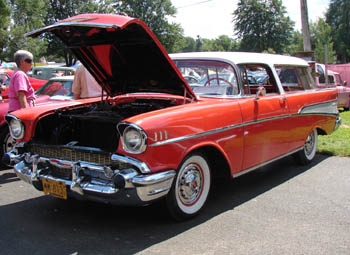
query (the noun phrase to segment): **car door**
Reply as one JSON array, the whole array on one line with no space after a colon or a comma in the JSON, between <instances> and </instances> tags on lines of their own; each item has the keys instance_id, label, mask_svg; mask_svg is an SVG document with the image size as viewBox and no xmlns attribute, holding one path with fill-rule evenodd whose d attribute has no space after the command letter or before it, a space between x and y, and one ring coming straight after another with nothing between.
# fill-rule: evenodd
<instances>
[{"instance_id":1,"label":"car door","mask_svg":"<svg viewBox=\"0 0 350 255\"><path fill-rule=\"evenodd\" d=\"M251 80L262 80L260 79L243 79L245 95L245 99L240 101L243 121L244 133L244 148L242 170L246 170L250 168L258 166L283 154L289 151L290 148L288 143L290 135L288 131L289 124L288 120L289 112L287 100L286 96L280 93L277 83L272 71L267 65L259 64L239 66L243 72L243 77L255 76L260 75L267 75L262 84L254 84ZM256 96L257 91L262 88L266 90L266 95L261 95Z\"/></svg>"}]
</instances>

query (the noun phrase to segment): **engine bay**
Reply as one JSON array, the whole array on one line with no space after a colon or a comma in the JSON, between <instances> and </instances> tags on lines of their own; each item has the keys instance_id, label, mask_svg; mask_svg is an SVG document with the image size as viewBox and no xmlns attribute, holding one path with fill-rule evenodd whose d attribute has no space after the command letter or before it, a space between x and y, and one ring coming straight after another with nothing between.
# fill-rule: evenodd
<instances>
[{"instance_id":1,"label":"engine bay","mask_svg":"<svg viewBox=\"0 0 350 255\"><path fill-rule=\"evenodd\" d=\"M116 104L104 101L91 105L76 109L70 110L61 109L50 115L43 117L37 124L35 134L31 141L36 144L55 145L62 145L97 148L109 152L113 152L118 148L120 134L117 130L117 124L122 121L130 117L149 112L177 105L176 100L138 99L131 102L127 102Z\"/></svg>"}]
</instances>

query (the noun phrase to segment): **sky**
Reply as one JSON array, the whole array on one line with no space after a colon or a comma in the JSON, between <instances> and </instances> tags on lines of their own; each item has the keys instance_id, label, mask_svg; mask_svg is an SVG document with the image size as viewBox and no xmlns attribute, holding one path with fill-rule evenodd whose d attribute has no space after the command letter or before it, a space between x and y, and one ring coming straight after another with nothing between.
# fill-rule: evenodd
<instances>
[{"instance_id":1,"label":"sky","mask_svg":"<svg viewBox=\"0 0 350 255\"><path fill-rule=\"evenodd\" d=\"M171 0L172 4L177 8L177 12L176 17L168 20L181 24L181 25L184 30L184 35L196 38L198 34L202 38L214 39L221 35L228 35L229 37L233 37L233 31L232 14L236 8L238 0ZM309 22L315 22L319 18L323 18L331 0L308 0L307 2L309 18ZM295 23L295 29L301 31L300 0L282 0L283 4L286 8L287 14Z\"/></svg>"}]
</instances>

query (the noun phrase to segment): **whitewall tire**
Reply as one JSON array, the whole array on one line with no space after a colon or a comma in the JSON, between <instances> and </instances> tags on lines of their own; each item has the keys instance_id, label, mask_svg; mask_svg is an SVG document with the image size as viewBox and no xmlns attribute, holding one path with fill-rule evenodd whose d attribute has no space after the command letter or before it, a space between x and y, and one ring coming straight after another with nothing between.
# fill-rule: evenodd
<instances>
[{"instance_id":1,"label":"whitewall tire","mask_svg":"<svg viewBox=\"0 0 350 255\"><path fill-rule=\"evenodd\" d=\"M317 147L318 141L318 134L316 129L314 129L308 136L306 139L303 149L296 153L295 155L297 160L300 164L305 165L309 164L314 158L316 154Z\"/></svg>"},{"instance_id":2,"label":"whitewall tire","mask_svg":"<svg viewBox=\"0 0 350 255\"><path fill-rule=\"evenodd\" d=\"M209 193L211 182L211 174L209 165L204 155L200 153L194 153L187 156L179 168L175 178L173 182L172 187L167 196L166 201L169 212L176 220L184 220L192 217L198 214L205 204Z\"/></svg>"}]
</instances>

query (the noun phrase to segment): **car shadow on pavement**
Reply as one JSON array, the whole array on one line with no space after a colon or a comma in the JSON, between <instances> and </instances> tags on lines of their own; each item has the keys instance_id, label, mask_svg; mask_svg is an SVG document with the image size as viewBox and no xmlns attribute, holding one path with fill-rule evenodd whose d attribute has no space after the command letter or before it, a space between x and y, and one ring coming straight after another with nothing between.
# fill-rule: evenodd
<instances>
[{"instance_id":1,"label":"car shadow on pavement","mask_svg":"<svg viewBox=\"0 0 350 255\"><path fill-rule=\"evenodd\" d=\"M0 170L0 185L3 184L12 182L17 181L19 181L20 180L14 172L8 173L10 172L1 172Z\"/></svg>"},{"instance_id":2,"label":"car shadow on pavement","mask_svg":"<svg viewBox=\"0 0 350 255\"><path fill-rule=\"evenodd\" d=\"M0 206L0 227L2 234L0 240L0 247L5 254L133 254L172 238L209 220L229 210L233 210L248 201L303 173L327 158L323 155L317 155L313 163L308 166L297 166L292 157L288 157L261 168L253 172L230 181L215 181L212 186L211 192L206 206L201 214L190 220L178 223L172 220L163 206L159 203L144 207L131 208L127 207L120 207L102 204L72 200L64 201L47 196L43 196L7 205Z\"/></svg>"}]
</instances>

